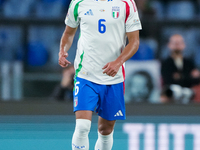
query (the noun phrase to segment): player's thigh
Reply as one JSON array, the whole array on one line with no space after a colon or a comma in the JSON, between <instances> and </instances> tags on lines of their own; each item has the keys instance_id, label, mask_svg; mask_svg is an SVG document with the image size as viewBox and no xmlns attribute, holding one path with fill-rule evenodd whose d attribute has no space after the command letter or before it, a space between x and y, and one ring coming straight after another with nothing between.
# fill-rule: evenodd
<instances>
[{"instance_id":1,"label":"player's thigh","mask_svg":"<svg viewBox=\"0 0 200 150\"><path fill-rule=\"evenodd\" d=\"M80 110L81 111L77 111L75 112L76 118L77 119L86 119L91 121L92 119L92 113L94 112L90 111Z\"/></svg>"},{"instance_id":2,"label":"player's thigh","mask_svg":"<svg viewBox=\"0 0 200 150\"><path fill-rule=\"evenodd\" d=\"M120 83L118 84L107 86L107 88L104 93L100 95L101 102L97 107L97 109L98 115L107 120L124 120L126 118L125 113L125 105L123 89L123 83Z\"/></svg>"},{"instance_id":3,"label":"player's thigh","mask_svg":"<svg viewBox=\"0 0 200 150\"><path fill-rule=\"evenodd\" d=\"M98 131L103 135L108 135L113 131L116 120L111 120L113 121L107 120L105 119L100 116L99 115L98 122Z\"/></svg>"},{"instance_id":4,"label":"player's thigh","mask_svg":"<svg viewBox=\"0 0 200 150\"><path fill-rule=\"evenodd\" d=\"M97 104L99 98L97 92L95 91L95 87L92 82L89 81L81 78L76 77L76 81L74 93L74 112L79 111L94 111L95 108ZM80 114L79 112L78 114Z\"/></svg>"}]
</instances>

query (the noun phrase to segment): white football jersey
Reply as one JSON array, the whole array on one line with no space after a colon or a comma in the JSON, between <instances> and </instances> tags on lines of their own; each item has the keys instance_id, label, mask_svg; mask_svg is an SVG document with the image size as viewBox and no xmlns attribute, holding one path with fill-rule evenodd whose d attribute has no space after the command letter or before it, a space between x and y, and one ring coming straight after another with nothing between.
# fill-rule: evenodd
<instances>
[{"instance_id":1,"label":"white football jersey","mask_svg":"<svg viewBox=\"0 0 200 150\"><path fill-rule=\"evenodd\" d=\"M80 37L78 43L75 61L74 60L74 64L76 72L76 76L80 77L98 84L110 85L111 84L116 84L124 81L124 68L125 67L121 66L117 74L113 77L103 74L102 68L109 62L116 60L123 50L125 46L126 42L126 32L130 32L142 29L136 6L134 0L109 0L105 1L97 0L73 0L70 5L67 16L65 20L65 24L70 27L75 28L80 24Z\"/></svg>"}]
</instances>

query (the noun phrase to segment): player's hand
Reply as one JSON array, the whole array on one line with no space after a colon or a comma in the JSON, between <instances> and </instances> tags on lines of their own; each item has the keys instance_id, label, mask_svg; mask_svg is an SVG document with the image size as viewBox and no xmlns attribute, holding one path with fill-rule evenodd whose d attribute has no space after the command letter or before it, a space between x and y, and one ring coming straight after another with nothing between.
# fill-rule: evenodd
<instances>
[{"instance_id":1,"label":"player's hand","mask_svg":"<svg viewBox=\"0 0 200 150\"><path fill-rule=\"evenodd\" d=\"M59 52L59 65L62 67L66 67L70 64L71 64L66 58L68 57L68 53L64 52Z\"/></svg>"},{"instance_id":2,"label":"player's hand","mask_svg":"<svg viewBox=\"0 0 200 150\"><path fill-rule=\"evenodd\" d=\"M101 69L105 70L102 72L105 73L109 76L110 76L114 77L117 73L121 65L119 62L113 61L108 63Z\"/></svg>"}]
</instances>

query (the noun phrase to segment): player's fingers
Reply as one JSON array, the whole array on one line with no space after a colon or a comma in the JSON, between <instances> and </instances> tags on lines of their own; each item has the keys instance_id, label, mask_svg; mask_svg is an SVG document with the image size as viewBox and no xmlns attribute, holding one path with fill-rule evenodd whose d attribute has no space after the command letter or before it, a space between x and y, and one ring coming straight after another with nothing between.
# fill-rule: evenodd
<instances>
[{"instance_id":1,"label":"player's fingers","mask_svg":"<svg viewBox=\"0 0 200 150\"><path fill-rule=\"evenodd\" d=\"M65 57L61 57L59 60L60 63L65 64L70 64L72 63L68 61Z\"/></svg>"},{"instance_id":2,"label":"player's fingers","mask_svg":"<svg viewBox=\"0 0 200 150\"><path fill-rule=\"evenodd\" d=\"M64 64L60 62L59 61L59 65L62 67L64 67Z\"/></svg>"},{"instance_id":3,"label":"player's fingers","mask_svg":"<svg viewBox=\"0 0 200 150\"><path fill-rule=\"evenodd\" d=\"M106 74L110 76L111 76L113 72L112 70L109 70L109 72L108 70Z\"/></svg>"},{"instance_id":4,"label":"player's fingers","mask_svg":"<svg viewBox=\"0 0 200 150\"><path fill-rule=\"evenodd\" d=\"M106 73L107 75L107 73L110 69L111 68L107 68L103 71L104 75Z\"/></svg>"},{"instance_id":5,"label":"player's fingers","mask_svg":"<svg viewBox=\"0 0 200 150\"><path fill-rule=\"evenodd\" d=\"M116 70L112 70L112 73L111 71L110 76L114 77L117 73L117 71Z\"/></svg>"},{"instance_id":6,"label":"player's fingers","mask_svg":"<svg viewBox=\"0 0 200 150\"><path fill-rule=\"evenodd\" d=\"M107 64L101 69L106 69L108 66L108 62Z\"/></svg>"},{"instance_id":7,"label":"player's fingers","mask_svg":"<svg viewBox=\"0 0 200 150\"><path fill-rule=\"evenodd\" d=\"M69 64L65 64L64 67L67 67L68 65Z\"/></svg>"},{"instance_id":8,"label":"player's fingers","mask_svg":"<svg viewBox=\"0 0 200 150\"><path fill-rule=\"evenodd\" d=\"M65 63L61 63L60 66L64 68L68 66L70 64Z\"/></svg>"},{"instance_id":9,"label":"player's fingers","mask_svg":"<svg viewBox=\"0 0 200 150\"><path fill-rule=\"evenodd\" d=\"M109 70L106 74L110 76L111 76L112 72L112 70Z\"/></svg>"},{"instance_id":10,"label":"player's fingers","mask_svg":"<svg viewBox=\"0 0 200 150\"><path fill-rule=\"evenodd\" d=\"M112 72L110 76L114 77L116 74L116 72L113 72L113 74Z\"/></svg>"},{"instance_id":11,"label":"player's fingers","mask_svg":"<svg viewBox=\"0 0 200 150\"><path fill-rule=\"evenodd\" d=\"M68 61L65 61L64 64L65 68L66 67L70 64L72 64Z\"/></svg>"},{"instance_id":12,"label":"player's fingers","mask_svg":"<svg viewBox=\"0 0 200 150\"><path fill-rule=\"evenodd\" d=\"M71 64L71 62L65 59L65 63L70 64Z\"/></svg>"},{"instance_id":13,"label":"player's fingers","mask_svg":"<svg viewBox=\"0 0 200 150\"><path fill-rule=\"evenodd\" d=\"M61 67L65 67L63 64L59 63L59 64Z\"/></svg>"},{"instance_id":14,"label":"player's fingers","mask_svg":"<svg viewBox=\"0 0 200 150\"><path fill-rule=\"evenodd\" d=\"M59 63L61 66L61 67L65 67L69 64L71 63L65 59L61 59L60 58Z\"/></svg>"},{"instance_id":15,"label":"player's fingers","mask_svg":"<svg viewBox=\"0 0 200 150\"><path fill-rule=\"evenodd\" d=\"M59 64L65 65L64 64L66 63L65 60L61 59L59 60Z\"/></svg>"}]
</instances>

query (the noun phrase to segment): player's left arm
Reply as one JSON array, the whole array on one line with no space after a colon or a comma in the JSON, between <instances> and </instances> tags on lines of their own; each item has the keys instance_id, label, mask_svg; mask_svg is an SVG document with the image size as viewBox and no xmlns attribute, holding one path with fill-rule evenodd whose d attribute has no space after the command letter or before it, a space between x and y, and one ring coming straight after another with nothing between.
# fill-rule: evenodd
<instances>
[{"instance_id":1,"label":"player's left arm","mask_svg":"<svg viewBox=\"0 0 200 150\"><path fill-rule=\"evenodd\" d=\"M108 63L101 69L104 69L103 73L105 73L110 76L114 77L117 73L119 69L123 64L126 61L132 57L137 51L139 47L139 30L131 32L127 32L126 34L128 38L129 42L129 43L124 49L118 58L114 61Z\"/></svg>"}]
</instances>

